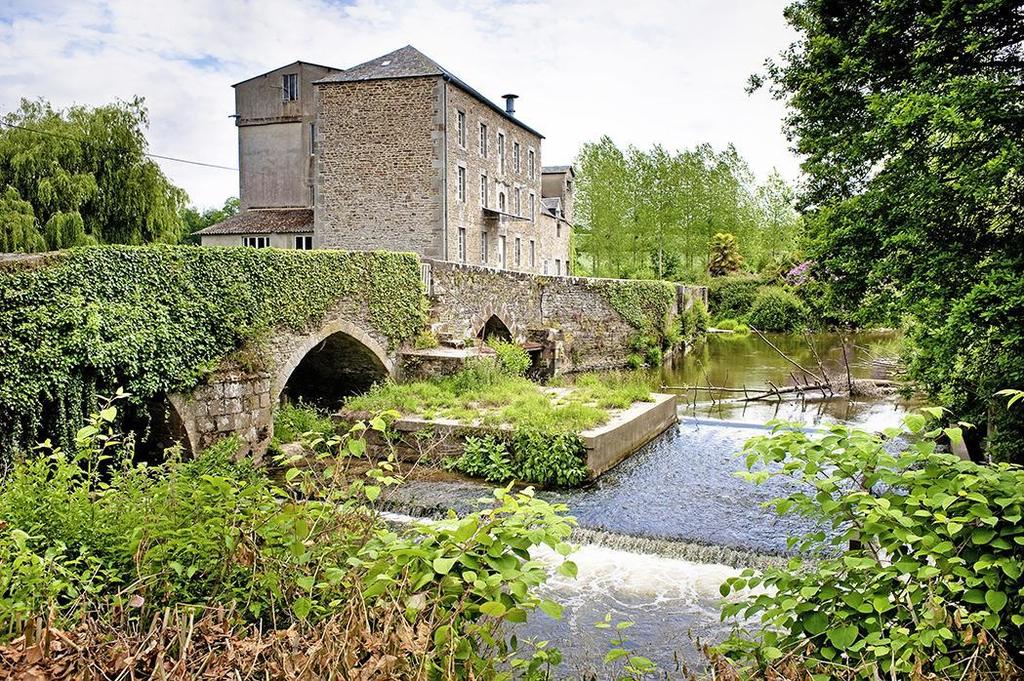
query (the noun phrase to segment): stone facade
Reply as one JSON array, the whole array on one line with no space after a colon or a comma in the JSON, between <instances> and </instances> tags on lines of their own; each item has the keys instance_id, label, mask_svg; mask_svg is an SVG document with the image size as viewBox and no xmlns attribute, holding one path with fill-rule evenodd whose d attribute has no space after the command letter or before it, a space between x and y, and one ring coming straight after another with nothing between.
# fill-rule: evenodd
<instances>
[{"instance_id":1,"label":"stone facade","mask_svg":"<svg viewBox=\"0 0 1024 681\"><path fill-rule=\"evenodd\" d=\"M415 252L433 258L444 259L443 232L442 167L439 161L443 145L443 82L437 77L318 84L319 103L317 121L318 143L314 243L317 248L378 249Z\"/></svg>"},{"instance_id":2,"label":"stone facade","mask_svg":"<svg viewBox=\"0 0 1024 681\"><path fill-rule=\"evenodd\" d=\"M526 272L544 272L544 260L566 259L568 252L568 230L557 240L555 224L543 216L541 210L541 176L539 163L542 139L540 135L516 123L513 118L501 114L452 83L445 83L447 107L447 169L448 261ZM486 143L481 142L481 134L486 135ZM464 188L459 177L464 172Z\"/></svg>"}]
</instances>

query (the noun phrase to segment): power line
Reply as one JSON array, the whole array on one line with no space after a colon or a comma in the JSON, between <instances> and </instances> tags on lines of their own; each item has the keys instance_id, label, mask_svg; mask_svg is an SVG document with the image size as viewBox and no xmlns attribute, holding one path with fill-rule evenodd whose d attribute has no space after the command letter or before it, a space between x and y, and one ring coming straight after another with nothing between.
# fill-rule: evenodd
<instances>
[{"instance_id":1,"label":"power line","mask_svg":"<svg viewBox=\"0 0 1024 681\"><path fill-rule=\"evenodd\" d=\"M66 139L88 144L90 140L70 135L37 129L25 126L9 123L4 121L0 121L0 125L41 135ZM159 159L205 167L227 170L234 172L239 172L236 168L215 164L162 155L146 152L142 152L143 155L150 158Z\"/></svg>"}]
</instances>

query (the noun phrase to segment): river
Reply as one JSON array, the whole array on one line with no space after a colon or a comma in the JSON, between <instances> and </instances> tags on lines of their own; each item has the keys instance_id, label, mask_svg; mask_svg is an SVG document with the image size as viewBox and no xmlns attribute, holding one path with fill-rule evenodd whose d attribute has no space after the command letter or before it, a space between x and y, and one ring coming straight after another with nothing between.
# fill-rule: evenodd
<instances>
[{"instance_id":1,"label":"river","mask_svg":"<svg viewBox=\"0 0 1024 681\"><path fill-rule=\"evenodd\" d=\"M567 675L591 672L602 678L600 662L608 648L608 632L593 626L607 614L636 623L626 632L634 652L652 658L668 671L682 663L697 667L702 659L692 640L714 643L727 635L730 625L719 622L720 583L743 568L784 560L788 538L809 530L805 520L778 516L762 507L762 503L787 492L787 485L776 479L758 487L734 475L744 467L738 455L747 439L766 432L766 422L779 417L813 428L838 421L876 430L898 423L910 404L891 396L822 400L820 396L745 403L721 401L735 398L737 393L718 393L713 403L706 390L681 396L680 422L586 488L568 491L543 491L538 496L567 505L580 524L574 539L581 547L572 557L579 567L577 579L555 577L543 588L543 595L566 606L561 622L537 613L520 634L548 639L565 653ZM793 384L794 366L758 337L712 335L683 358L648 375L655 390L664 385L746 388ZM893 367L900 339L892 333L872 332L840 336L836 334L770 335L771 342L801 365L817 373L819 361L832 373L845 375L848 364L852 378L884 378ZM467 511L485 490L483 485L464 482L411 481L402 487L403 505L413 515L430 514L449 507Z\"/></svg>"}]
</instances>

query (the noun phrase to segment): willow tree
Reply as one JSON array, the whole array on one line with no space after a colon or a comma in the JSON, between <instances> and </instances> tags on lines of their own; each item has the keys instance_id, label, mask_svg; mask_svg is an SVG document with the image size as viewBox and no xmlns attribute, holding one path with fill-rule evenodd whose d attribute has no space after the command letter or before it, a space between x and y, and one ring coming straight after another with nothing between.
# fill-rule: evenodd
<instances>
[{"instance_id":1,"label":"willow tree","mask_svg":"<svg viewBox=\"0 0 1024 681\"><path fill-rule=\"evenodd\" d=\"M60 110L43 101L22 100L19 108L3 117L0 129L0 223L3 229L5 251L28 251L71 247L91 243L120 243L177 242L182 228L180 213L186 202L186 194L167 179L157 164L145 155L148 147L144 132L149 120L141 98L94 108L78 106ZM27 226L26 215L31 215L32 227Z\"/></svg>"}]
</instances>

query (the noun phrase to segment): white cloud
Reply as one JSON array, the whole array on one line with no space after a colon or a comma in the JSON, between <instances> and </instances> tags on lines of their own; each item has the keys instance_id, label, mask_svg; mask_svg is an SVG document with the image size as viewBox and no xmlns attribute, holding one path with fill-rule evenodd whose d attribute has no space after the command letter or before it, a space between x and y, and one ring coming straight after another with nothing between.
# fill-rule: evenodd
<instances>
[{"instance_id":1,"label":"white cloud","mask_svg":"<svg viewBox=\"0 0 1024 681\"><path fill-rule=\"evenodd\" d=\"M15 107L20 97L43 97L62 107L76 102L94 105L141 94L149 104L151 152L236 167L238 141L229 115L235 111L231 84L297 59L345 68L410 43L495 100L508 91L519 93L518 116L545 134L543 163L570 163L581 143L607 133L621 144L682 148L708 141L719 148L732 141L762 178L777 166L787 177L796 178L799 167L781 132L782 106L762 91L749 97L744 91L746 77L793 39L781 16L785 0L639 0L627 3L598 0L458 0L357 0L350 5L328 0L91 0L73 1L10 0L0 14L0 112ZM161 161L164 171L201 206L215 205L237 192L237 176L231 172Z\"/></svg>"}]
</instances>

